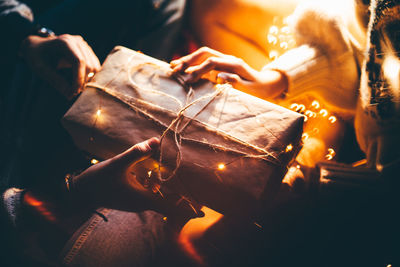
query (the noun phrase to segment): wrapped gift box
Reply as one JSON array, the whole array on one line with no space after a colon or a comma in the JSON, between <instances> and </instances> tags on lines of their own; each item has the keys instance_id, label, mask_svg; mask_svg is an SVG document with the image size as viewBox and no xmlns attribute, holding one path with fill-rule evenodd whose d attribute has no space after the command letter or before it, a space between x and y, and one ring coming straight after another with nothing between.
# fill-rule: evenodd
<instances>
[{"instance_id":1,"label":"wrapped gift box","mask_svg":"<svg viewBox=\"0 0 400 267\"><path fill-rule=\"evenodd\" d=\"M63 118L63 123L78 147L101 159L107 159L123 151L132 145L154 136L162 136L161 159L153 159L141 165L153 171L162 170L158 177L161 192L175 193L208 206L223 213L232 212L239 209L250 209L268 201L278 189L290 161L294 158L301 146L303 116L292 111L236 90L229 85L215 85L206 81L201 81L192 87L185 84L179 76L172 74L169 64L123 47L116 47L107 58L101 69L87 85L84 91Z\"/></svg>"}]
</instances>

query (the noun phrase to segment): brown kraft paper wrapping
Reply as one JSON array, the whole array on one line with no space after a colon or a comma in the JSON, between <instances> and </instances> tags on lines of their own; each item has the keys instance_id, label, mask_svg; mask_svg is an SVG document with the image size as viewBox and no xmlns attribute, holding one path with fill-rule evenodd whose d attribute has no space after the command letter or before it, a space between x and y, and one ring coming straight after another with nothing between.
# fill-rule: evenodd
<instances>
[{"instance_id":1,"label":"brown kraft paper wrapping","mask_svg":"<svg viewBox=\"0 0 400 267\"><path fill-rule=\"evenodd\" d=\"M301 146L303 119L302 115L237 90L228 85L215 85L209 82L202 81L191 87L187 86L176 76L172 77L169 64L123 47L116 47L107 58L101 69L87 85L84 91L63 118L63 124L79 148L101 159L107 159L123 151L133 145L154 136L159 137L164 133L161 149L162 161L158 166L158 159L148 160L141 165L153 171L163 170L159 178L160 190L163 194L173 192L223 213L228 213L243 209L249 210L260 206L274 196L278 189L290 161L294 158Z\"/></svg>"}]
</instances>

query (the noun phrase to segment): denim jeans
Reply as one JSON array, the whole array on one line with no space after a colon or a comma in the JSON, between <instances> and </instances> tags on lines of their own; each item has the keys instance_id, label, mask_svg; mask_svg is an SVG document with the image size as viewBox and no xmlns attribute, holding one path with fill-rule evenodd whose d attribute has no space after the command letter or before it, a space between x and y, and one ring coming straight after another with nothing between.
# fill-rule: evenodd
<instances>
[{"instance_id":1,"label":"denim jeans","mask_svg":"<svg viewBox=\"0 0 400 267\"><path fill-rule=\"evenodd\" d=\"M138 213L127 212L105 209L99 211L107 217L108 221L104 221L101 217L95 214L77 231L67 243L61 254L60 261L63 266L94 266L98 267L105 266L151 266L155 261L158 256L158 252L168 237L168 228L167 223L162 220L163 216L155 212L149 211Z\"/></svg>"}]
</instances>

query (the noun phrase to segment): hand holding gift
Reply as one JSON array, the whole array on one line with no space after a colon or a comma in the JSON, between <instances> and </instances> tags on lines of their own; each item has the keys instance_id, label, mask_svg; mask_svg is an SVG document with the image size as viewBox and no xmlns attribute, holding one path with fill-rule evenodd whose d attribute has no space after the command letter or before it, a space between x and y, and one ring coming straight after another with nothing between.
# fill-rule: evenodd
<instances>
[{"instance_id":1,"label":"hand holding gift","mask_svg":"<svg viewBox=\"0 0 400 267\"><path fill-rule=\"evenodd\" d=\"M58 36L51 35L47 37L43 37L32 35L28 36L23 42L21 46L21 54L30 66L36 73L67 98L71 98L83 90L84 85L92 75L100 69L100 64L98 59L92 49L81 36L65 34ZM69 69L71 77L66 77L62 73Z\"/></svg>"},{"instance_id":2,"label":"hand holding gift","mask_svg":"<svg viewBox=\"0 0 400 267\"><path fill-rule=\"evenodd\" d=\"M275 70L266 69L260 72L252 68L245 62L241 59L230 55L227 55L207 47L202 47L193 53L171 62L171 66L174 72L181 72L185 73L185 81L189 83L197 82L201 78L209 80L214 83L229 83L235 88L264 99L271 99L280 95L287 90L288 84L287 77L280 72Z\"/></svg>"},{"instance_id":3,"label":"hand holding gift","mask_svg":"<svg viewBox=\"0 0 400 267\"><path fill-rule=\"evenodd\" d=\"M152 138L135 145L114 157L94 165L89 168L77 176L72 179L71 190L81 198L86 200L95 207L104 207L137 212L149 209L158 211L168 215L184 218L190 218L199 216L199 214L192 204L184 200L180 199L175 195L161 195L154 191L154 187L150 186L144 186L140 181L141 177L132 171L136 164L155 155L159 149L160 141L156 138Z\"/></svg>"}]
</instances>

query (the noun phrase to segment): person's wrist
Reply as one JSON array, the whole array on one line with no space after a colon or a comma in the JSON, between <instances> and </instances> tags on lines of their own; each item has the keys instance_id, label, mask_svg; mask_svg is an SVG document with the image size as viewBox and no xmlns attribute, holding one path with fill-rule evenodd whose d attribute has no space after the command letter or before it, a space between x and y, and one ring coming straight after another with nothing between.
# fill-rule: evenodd
<instances>
[{"instance_id":1,"label":"person's wrist","mask_svg":"<svg viewBox=\"0 0 400 267\"><path fill-rule=\"evenodd\" d=\"M289 81L288 77L286 73L278 69L263 69L262 72L265 75L269 77L268 82L270 86L271 92L271 97L274 98L283 98L287 95L289 85Z\"/></svg>"},{"instance_id":2,"label":"person's wrist","mask_svg":"<svg viewBox=\"0 0 400 267\"><path fill-rule=\"evenodd\" d=\"M26 55L28 50L32 45L33 44L37 44L42 42L46 40L52 39L56 36L54 32L46 27L42 27L37 25L33 27L32 28L32 29L26 37L21 41L20 46L18 51L18 55L22 58L25 58Z\"/></svg>"}]
</instances>

